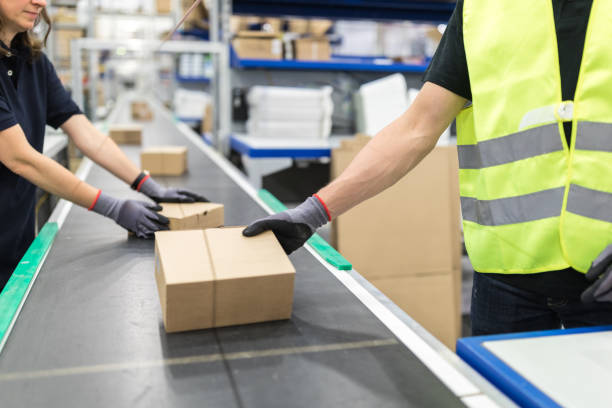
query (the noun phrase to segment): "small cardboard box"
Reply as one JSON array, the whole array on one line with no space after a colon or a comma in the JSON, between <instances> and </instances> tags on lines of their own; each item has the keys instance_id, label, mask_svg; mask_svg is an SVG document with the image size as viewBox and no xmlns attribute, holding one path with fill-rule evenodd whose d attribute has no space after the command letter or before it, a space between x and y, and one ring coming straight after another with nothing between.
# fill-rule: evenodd
<instances>
[{"instance_id":1,"label":"small cardboard box","mask_svg":"<svg viewBox=\"0 0 612 408\"><path fill-rule=\"evenodd\" d=\"M136 120L149 121L153 120L153 113L149 106L146 102L142 101L132 101L131 104L131 111L132 119Z\"/></svg>"},{"instance_id":2,"label":"small cardboard box","mask_svg":"<svg viewBox=\"0 0 612 408\"><path fill-rule=\"evenodd\" d=\"M161 146L157 147L150 147L142 150L140 154L141 168L149 171L150 174L155 175L182 175L187 169L187 148L183 146Z\"/></svg>"},{"instance_id":3,"label":"small cardboard box","mask_svg":"<svg viewBox=\"0 0 612 408\"><path fill-rule=\"evenodd\" d=\"M160 214L166 216L170 222L169 226L170 230L187 230L211 228L219 227L224 225L224 205L215 203L161 203L163 208Z\"/></svg>"},{"instance_id":4,"label":"small cardboard box","mask_svg":"<svg viewBox=\"0 0 612 408\"><path fill-rule=\"evenodd\" d=\"M294 51L296 60L324 61L331 59L331 48L328 39L324 37L309 37L305 38L299 38L294 41Z\"/></svg>"},{"instance_id":5,"label":"small cardboard box","mask_svg":"<svg viewBox=\"0 0 612 408\"><path fill-rule=\"evenodd\" d=\"M126 124L117 124L109 126L109 137L113 140L118 144L140 145L142 137L142 126L138 125Z\"/></svg>"},{"instance_id":6,"label":"small cardboard box","mask_svg":"<svg viewBox=\"0 0 612 408\"><path fill-rule=\"evenodd\" d=\"M286 319L291 317L295 269L272 233L267 232L255 237L247 238L242 236L242 227L186 231L156 231L156 263L155 272L164 323L167 332L173 332Z\"/></svg>"},{"instance_id":7,"label":"small cardboard box","mask_svg":"<svg viewBox=\"0 0 612 408\"><path fill-rule=\"evenodd\" d=\"M277 34L271 33L252 31L244 31L238 33L237 37L233 39L232 43L235 51L240 58L251 59L261 59L282 60L282 42Z\"/></svg>"}]
</instances>

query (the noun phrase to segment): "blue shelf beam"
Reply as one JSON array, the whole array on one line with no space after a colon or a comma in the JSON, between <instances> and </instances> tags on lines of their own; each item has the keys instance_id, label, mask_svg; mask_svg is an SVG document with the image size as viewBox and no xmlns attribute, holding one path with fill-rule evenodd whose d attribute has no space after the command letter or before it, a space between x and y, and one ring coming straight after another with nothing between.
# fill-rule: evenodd
<instances>
[{"instance_id":1,"label":"blue shelf beam","mask_svg":"<svg viewBox=\"0 0 612 408\"><path fill-rule=\"evenodd\" d=\"M174 76L178 82L187 83L210 83L211 79L207 77L186 77L178 75Z\"/></svg>"},{"instance_id":2,"label":"blue shelf beam","mask_svg":"<svg viewBox=\"0 0 612 408\"><path fill-rule=\"evenodd\" d=\"M254 148L242 141L232 136L230 139L230 144L231 148L244 155L246 155L252 158L282 158L307 159L325 157L331 157L331 148L260 148Z\"/></svg>"},{"instance_id":3,"label":"blue shelf beam","mask_svg":"<svg viewBox=\"0 0 612 408\"><path fill-rule=\"evenodd\" d=\"M232 68L251 69L263 68L268 69L291 70L308 70L331 71L355 71L392 72L423 73L427 69L428 63L418 64L412 64L398 63L386 58L333 56L327 61L276 60L256 59L242 59L238 57L232 49L230 62Z\"/></svg>"},{"instance_id":4,"label":"blue shelf beam","mask_svg":"<svg viewBox=\"0 0 612 408\"><path fill-rule=\"evenodd\" d=\"M454 9L456 2L444 1L382 0L333 0L329 1L319 0L233 0L232 6L234 14L277 16L293 16L314 17L334 19L400 20L404 20L445 23L448 21Z\"/></svg>"}]
</instances>

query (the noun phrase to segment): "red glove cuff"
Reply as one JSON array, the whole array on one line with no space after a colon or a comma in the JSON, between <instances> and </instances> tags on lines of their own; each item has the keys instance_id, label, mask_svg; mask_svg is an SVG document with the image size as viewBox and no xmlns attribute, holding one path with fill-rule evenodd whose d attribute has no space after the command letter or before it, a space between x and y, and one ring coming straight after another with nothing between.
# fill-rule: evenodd
<instances>
[{"instance_id":1,"label":"red glove cuff","mask_svg":"<svg viewBox=\"0 0 612 408\"><path fill-rule=\"evenodd\" d=\"M92 203L88 209L88 211L91 211L95 206L101 194L101 188L96 195Z\"/></svg>"},{"instance_id":2,"label":"red glove cuff","mask_svg":"<svg viewBox=\"0 0 612 408\"><path fill-rule=\"evenodd\" d=\"M333 220L332 219L330 212L327 206L323 200L322 200L318 194L313 194L314 197L317 198L324 208L329 221Z\"/></svg>"}]
</instances>

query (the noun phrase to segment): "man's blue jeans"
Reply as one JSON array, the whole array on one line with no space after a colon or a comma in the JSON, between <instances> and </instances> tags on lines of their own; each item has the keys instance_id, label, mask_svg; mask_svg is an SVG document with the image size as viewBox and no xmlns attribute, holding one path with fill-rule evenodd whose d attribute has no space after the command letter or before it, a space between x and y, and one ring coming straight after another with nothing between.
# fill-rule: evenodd
<instances>
[{"instance_id":1,"label":"man's blue jeans","mask_svg":"<svg viewBox=\"0 0 612 408\"><path fill-rule=\"evenodd\" d=\"M552 298L536 294L516 288L489 276L485 273L475 272L472 293L471 313L472 335L485 335L518 332L580 327L587 326L608 325L612 324L612 303L606 302L585 304L578 299Z\"/></svg>"}]
</instances>

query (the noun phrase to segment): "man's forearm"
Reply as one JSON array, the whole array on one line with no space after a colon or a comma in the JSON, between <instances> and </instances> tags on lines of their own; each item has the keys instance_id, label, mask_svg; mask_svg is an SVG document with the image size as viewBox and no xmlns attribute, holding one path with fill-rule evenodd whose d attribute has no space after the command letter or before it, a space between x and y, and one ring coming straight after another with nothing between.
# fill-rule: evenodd
<instances>
[{"instance_id":1,"label":"man's forearm","mask_svg":"<svg viewBox=\"0 0 612 408\"><path fill-rule=\"evenodd\" d=\"M141 171L121 150L112 139L98 130L84 115L73 115L61 128L70 136L77 146L85 155L120 179L129 184L133 182Z\"/></svg>"},{"instance_id":2,"label":"man's forearm","mask_svg":"<svg viewBox=\"0 0 612 408\"><path fill-rule=\"evenodd\" d=\"M318 194L327 205L333 219L334 218L360 203L378 194L394 184L398 181L421 161L434 147L437 139L433 140L424 135L412 134L406 135L404 130L400 129L401 123L394 122L382 131L364 147L341 175L327 186L320 190ZM412 129L407 129L408 132L416 132Z\"/></svg>"},{"instance_id":3,"label":"man's forearm","mask_svg":"<svg viewBox=\"0 0 612 408\"><path fill-rule=\"evenodd\" d=\"M332 218L337 216L363 201L374 196L397 182L420 162L434 147L441 134L449 125L465 104L465 99L437 85L427 82L409 109L397 119L380 131L359 153L343 173L334 181L317 193L327 206Z\"/></svg>"}]
</instances>

